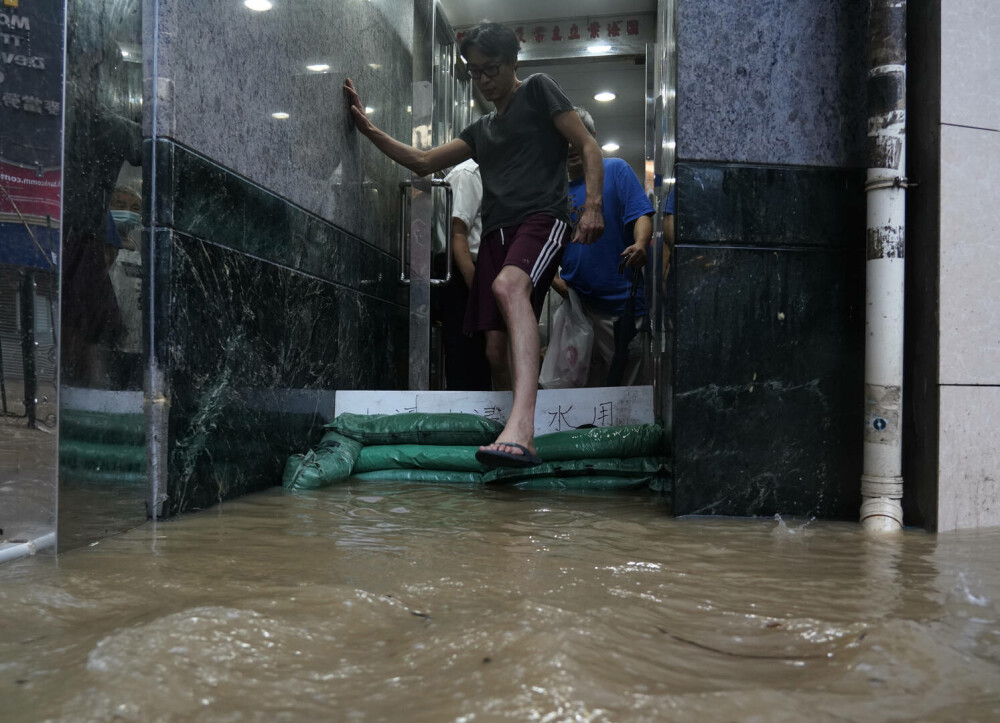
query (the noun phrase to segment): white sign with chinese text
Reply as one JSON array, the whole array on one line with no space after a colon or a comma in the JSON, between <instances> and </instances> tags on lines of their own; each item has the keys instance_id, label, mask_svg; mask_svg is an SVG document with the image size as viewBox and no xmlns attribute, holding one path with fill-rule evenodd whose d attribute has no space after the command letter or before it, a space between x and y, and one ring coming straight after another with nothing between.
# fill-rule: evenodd
<instances>
[{"instance_id":1,"label":"white sign with chinese text","mask_svg":"<svg viewBox=\"0 0 1000 723\"><path fill-rule=\"evenodd\" d=\"M627 17L617 16L567 19L539 22L515 23L505 23L504 25L514 31L522 45L589 43L603 41L611 42L632 41L650 42L655 40L655 14L641 14ZM461 41L475 26L456 28L456 41Z\"/></svg>"},{"instance_id":2,"label":"white sign with chinese text","mask_svg":"<svg viewBox=\"0 0 1000 723\"><path fill-rule=\"evenodd\" d=\"M535 434L538 435L591 425L602 427L653 423L653 388L649 386L539 390L535 409ZM434 413L462 412L506 422L512 402L512 392L418 391L393 391L339 390L335 396L335 413L374 414L395 414L419 412Z\"/></svg>"}]
</instances>

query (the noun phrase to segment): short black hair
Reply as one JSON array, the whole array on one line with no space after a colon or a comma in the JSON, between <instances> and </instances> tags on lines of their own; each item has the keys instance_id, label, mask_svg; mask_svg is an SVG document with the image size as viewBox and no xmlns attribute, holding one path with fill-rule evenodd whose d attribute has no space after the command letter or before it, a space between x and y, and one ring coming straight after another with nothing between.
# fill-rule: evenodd
<instances>
[{"instance_id":1,"label":"short black hair","mask_svg":"<svg viewBox=\"0 0 1000 723\"><path fill-rule=\"evenodd\" d=\"M488 57L498 57L503 62L513 62L517 60L520 47L520 41L512 29L496 23L482 23L464 36L460 43L459 50L464 58L471 47L477 47Z\"/></svg>"}]
</instances>

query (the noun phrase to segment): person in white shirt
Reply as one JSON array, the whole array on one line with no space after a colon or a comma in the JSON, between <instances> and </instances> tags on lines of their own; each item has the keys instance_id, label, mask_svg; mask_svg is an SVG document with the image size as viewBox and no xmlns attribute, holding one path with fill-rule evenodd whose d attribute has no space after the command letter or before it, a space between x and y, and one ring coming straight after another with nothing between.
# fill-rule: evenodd
<instances>
[{"instance_id":1,"label":"person in white shirt","mask_svg":"<svg viewBox=\"0 0 1000 723\"><path fill-rule=\"evenodd\" d=\"M440 316L442 323L442 341L444 350L446 387L450 390L490 391L496 383L497 388L509 389L509 378L492 380L486 354L485 333L478 331L466 336L462 330L482 231L481 204L483 192L478 164L471 158L455 166L444 179L451 184L453 193L452 224L452 255L457 273L453 273L452 281L440 291Z\"/></svg>"}]
</instances>

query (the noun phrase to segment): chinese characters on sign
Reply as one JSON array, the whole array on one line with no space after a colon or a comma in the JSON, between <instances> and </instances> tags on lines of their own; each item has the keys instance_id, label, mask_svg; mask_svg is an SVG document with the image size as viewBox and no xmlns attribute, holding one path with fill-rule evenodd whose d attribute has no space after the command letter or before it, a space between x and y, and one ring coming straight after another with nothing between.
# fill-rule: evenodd
<instances>
[{"instance_id":1,"label":"chinese characters on sign","mask_svg":"<svg viewBox=\"0 0 1000 723\"><path fill-rule=\"evenodd\" d=\"M539 44L569 42L582 42L587 43L598 40L626 40L647 41L653 39L652 30L655 25L655 19L652 15L626 18L594 18L559 21L536 25L512 24L508 25L515 33L522 44ZM461 41L471 28L456 29L456 41Z\"/></svg>"},{"instance_id":2,"label":"chinese characters on sign","mask_svg":"<svg viewBox=\"0 0 1000 723\"><path fill-rule=\"evenodd\" d=\"M561 431L585 427L606 427L614 425L613 401L603 401L593 405L580 406L571 404L564 409L562 404L557 405L556 411L545 410L550 419L549 426L552 431Z\"/></svg>"},{"instance_id":3,"label":"chinese characters on sign","mask_svg":"<svg viewBox=\"0 0 1000 723\"><path fill-rule=\"evenodd\" d=\"M535 411L534 430L536 435L589 427L605 427L653 423L652 387L600 388L539 390ZM339 390L335 398L335 413L380 414L435 413L467 413L505 423L510 411L513 395L509 392L423 392Z\"/></svg>"}]
</instances>

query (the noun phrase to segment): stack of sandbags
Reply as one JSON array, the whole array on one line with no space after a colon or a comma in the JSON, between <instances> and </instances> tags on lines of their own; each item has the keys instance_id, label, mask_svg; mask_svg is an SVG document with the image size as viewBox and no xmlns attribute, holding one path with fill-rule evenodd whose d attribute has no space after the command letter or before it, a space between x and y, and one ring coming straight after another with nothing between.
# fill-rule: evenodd
<instances>
[{"instance_id":1,"label":"stack of sandbags","mask_svg":"<svg viewBox=\"0 0 1000 723\"><path fill-rule=\"evenodd\" d=\"M518 468L497 468L484 475L483 484L509 484L521 489L555 489L600 490L641 489L656 487L666 473L662 462L663 450L663 434L660 425L650 424L580 429L552 433L535 437L536 454L545 462L534 467Z\"/></svg>"},{"instance_id":2,"label":"stack of sandbags","mask_svg":"<svg viewBox=\"0 0 1000 723\"><path fill-rule=\"evenodd\" d=\"M475 415L454 413L441 414L407 413L395 415L369 415L341 414L325 426L330 429L316 449L304 455L292 455L286 464L283 484L285 488L306 489L326 486L353 476L362 479L480 483L487 468L474 458L479 446L493 441L503 429L498 422Z\"/></svg>"},{"instance_id":3,"label":"stack of sandbags","mask_svg":"<svg viewBox=\"0 0 1000 723\"><path fill-rule=\"evenodd\" d=\"M510 485L523 489L616 490L655 488L664 478L662 430L659 425L635 425L571 430L536 437L536 450L545 463L534 467L489 469L474 458L479 446L493 442L503 429L499 422L468 414L437 414L411 413L395 415L341 415L326 426L331 429L317 448L304 455L293 455L286 465L283 484L286 488L307 489L322 487L352 477L365 480Z\"/></svg>"}]
</instances>

